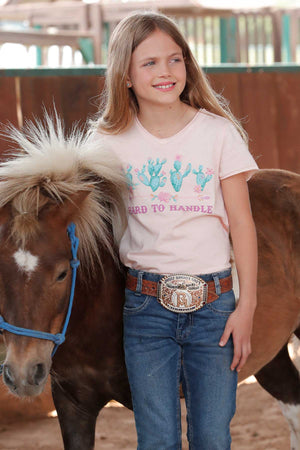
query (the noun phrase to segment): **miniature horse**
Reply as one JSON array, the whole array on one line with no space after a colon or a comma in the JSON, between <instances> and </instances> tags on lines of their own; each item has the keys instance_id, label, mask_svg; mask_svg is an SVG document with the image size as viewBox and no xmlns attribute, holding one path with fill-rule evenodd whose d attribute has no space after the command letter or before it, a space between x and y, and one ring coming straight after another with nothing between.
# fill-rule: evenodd
<instances>
[{"instance_id":1,"label":"miniature horse","mask_svg":"<svg viewBox=\"0 0 300 450\"><path fill-rule=\"evenodd\" d=\"M124 299L124 275L115 251L126 222L125 202L126 180L120 172L119 163L98 142L75 133L65 139L59 119L55 125L47 118L46 127L29 125L23 134L11 129L11 137L19 147L19 152L0 166L0 232L1 244L0 267L0 313L8 323L17 326L59 334L67 310L71 279L69 262L71 250L66 230L71 221L75 223L80 241L79 250L80 268L76 284L74 304L66 339L51 361L53 342L4 332L7 353L4 365L4 381L13 393L19 396L37 396L43 389L50 369L54 402L57 410L65 448L71 450L94 448L95 423L99 411L112 397L131 409L131 401L122 348L122 307ZM286 345L292 332L298 333L300 307L299 294L299 262L300 176L284 171L270 170L257 173L249 182L253 213L258 233L259 253L258 306L255 315L252 344L253 351L241 373L241 379L255 373L265 389L286 404L299 405L299 377L286 353ZM299 448L298 437L295 433L292 437L292 448ZM285 376L280 375L283 366L287 372ZM284 383L290 379L291 385ZM290 422L292 428L296 422Z\"/></svg>"},{"instance_id":2,"label":"miniature horse","mask_svg":"<svg viewBox=\"0 0 300 450\"><path fill-rule=\"evenodd\" d=\"M66 231L69 223L74 221L80 242L78 255L80 262L76 284L74 303L65 343L58 349L52 363L51 358L53 342L3 332L7 353L3 369L4 382L15 395L22 396L33 396L41 393L51 368L52 390L66 449L86 450L94 448L95 423L99 411L109 400L115 399L131 409L131 398L124 361L122 342L122 308L124 296L124 275L115 251L126 222L126 211L123 197L127 191L126 179L121 173L119 163L97 143L86 137L73 134L65 140L59 120L55 126L48 117L46 129L41 126L29 126L26 136L15 130L12 135L20 150L17 156L1 164L0 171L0 230L1 244L0 267L0 312L7 323L20 327L59 334L68 307L71 273L69 261L71 256L70 244Z\"/></svg>"}]
</instances>

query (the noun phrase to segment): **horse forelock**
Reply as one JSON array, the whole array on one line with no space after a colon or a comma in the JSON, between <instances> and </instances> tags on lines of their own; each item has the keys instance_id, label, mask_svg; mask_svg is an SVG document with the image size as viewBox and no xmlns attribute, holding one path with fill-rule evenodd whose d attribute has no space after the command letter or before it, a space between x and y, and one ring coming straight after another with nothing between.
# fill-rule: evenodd
<instances>
[{"instance_id":1,"label":"horse forelock","mask_svg":"<svg viewBox=\"0 0 300 450\"><path fill-rule=\"evenodd\" d=\"M103 246L113 255L126 225L126 212L124 197L127 193L126 180L120 169L120 163L114 155L89 133L85 134L77 130L72 130L69 136L64 137L63 126L56 115L55 122L46 114L46 125L28 123L25 130L21 132L11 127L6 134L18 147L13 156L0 164L0 207L11 204L11 236L15 241L23 246L39 232L42 225L40 217L40 213L47 204L51 203L63 208L64 202L73 200L78 192L85 191L89 192L84 201L78 204L72 219L77 225L76 231L81 243L79 247L79 254L84 266L91 270L97 261L101 263L101 256L99 252L99 243Z\"/></svg>"}]
</instances>

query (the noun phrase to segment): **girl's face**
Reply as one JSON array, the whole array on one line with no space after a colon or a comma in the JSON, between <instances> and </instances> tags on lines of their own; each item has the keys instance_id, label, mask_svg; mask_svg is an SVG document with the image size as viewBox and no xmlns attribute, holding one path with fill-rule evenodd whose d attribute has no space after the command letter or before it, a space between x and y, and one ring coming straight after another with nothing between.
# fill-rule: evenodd
<instances>
[{"instance_id":1,"label":"girl's face","mask_svg":"<svg viewBox=\"0 0 300 450\"><path fill-rule=\"evenodd\" d=\"M132 55L128 79L132 84L132 88L136 96L140 109L147 107L158 106L175 106L180 103L180 95L184 89L186 82L186 68L181 49L169 35L157 29L135 49Z\"/></svg>"}]
</instances>

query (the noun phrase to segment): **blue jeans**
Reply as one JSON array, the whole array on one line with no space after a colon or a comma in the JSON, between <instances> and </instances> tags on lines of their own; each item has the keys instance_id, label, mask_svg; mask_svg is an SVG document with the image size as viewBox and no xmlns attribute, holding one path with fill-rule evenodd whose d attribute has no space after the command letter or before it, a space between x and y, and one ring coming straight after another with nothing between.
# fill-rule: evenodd
<instances>
[{"instance_id":1,"label":"blue jeans","mask_svg":"<svg viewBox=\"0 0 300 450\"><path fill-rule=\"evenodd\" d=\"M219 295L218 299L193 313L177 313L169 311L160 305L155 297L141 294L138 285L136 292L126 289L126 298L124 308L124 343L126 363L132 395L138 441L138 450L181 450L180 381L182 385L187 406L188 436L190 450L229 450L231 445L230 422L235 412L237 377L236 371L231 371L230 366L233 356L233 343L231 338L223 349L218 344L230 313L235 309L235 299L232 291ZM219 279L230 275L230 269L216 274L200 275L206 281L215 280L216 294L220 294ZM161 275L143 272L139 276L157 282ZM132 275L138 276L138 271L128 269Z\"/></svg>"}]
</instances>

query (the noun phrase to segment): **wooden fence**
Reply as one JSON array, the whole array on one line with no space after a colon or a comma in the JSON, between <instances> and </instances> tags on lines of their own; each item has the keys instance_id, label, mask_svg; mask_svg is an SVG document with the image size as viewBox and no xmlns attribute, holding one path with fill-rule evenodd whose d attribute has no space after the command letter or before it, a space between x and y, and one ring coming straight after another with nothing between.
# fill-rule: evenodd
<instances>
[{"instance_id":1,"label":"wooden fence","mask_svg":"<svg viewBox=\"0 0 300 450\"><path fill-rule=\"evenodd\" d=\"M275 62L300 62L300 9L284 10L265 8L253 10L226 11L200 8L188 2L163 0L154 4L152 1L150 7L161 11L173 17L186 37L200 65L238 62L254 64L271 64ZM118 22L133 9L149 7L149 2L134 2L91 4L74 1L51 3L37 3L0 6L0 17L3 21L28 22L27 29L15 30L0 27L0 46L5 43L23 43L28 49L28 55L32 50L31 46L35 46L36 65L63 66L62 57L64 46L68 46L73 53L73 62L75 53L80 51L86 63L106 63L108 41L112 31ZM60 50L54 63L49 64L49 48L54 45L58 46ZM176 8L169 6L173 3L182 5ZM32 60L26 67L33 67Z\"/></svg>"},{"instance_id":2,"label":"wooden fence","mask_svg":"<svg viewBox=\"0 0 300 450\"><path fill-rule=\"evenodd\" d=\"M215 90L222 93L229 101L234 114L241 119L250 139L249 146L251 151L257 159L258 165L262 168L281 168L300 173L300 135L299 131L300 117L300 66L294 65L286 66L258 67L250 67L242 66L236 67L223 65L218 68L205 68L208 76ZM41 118L43 106L48 109L52 109L54 101L58 111L64 119L67 128L71 127L74 121L78 121L83 125L87 117L96 113L99 102L99 95L103 87L105 72L103 67L96 67L92 69L63 69L9 70L0 70L0 122L5 124L9 121L16 125L20 125L27 119L31 119L35 116ZM9 148L9 144L2 139L0 143L1 152Z\"/></svg>"}]
</instances>

